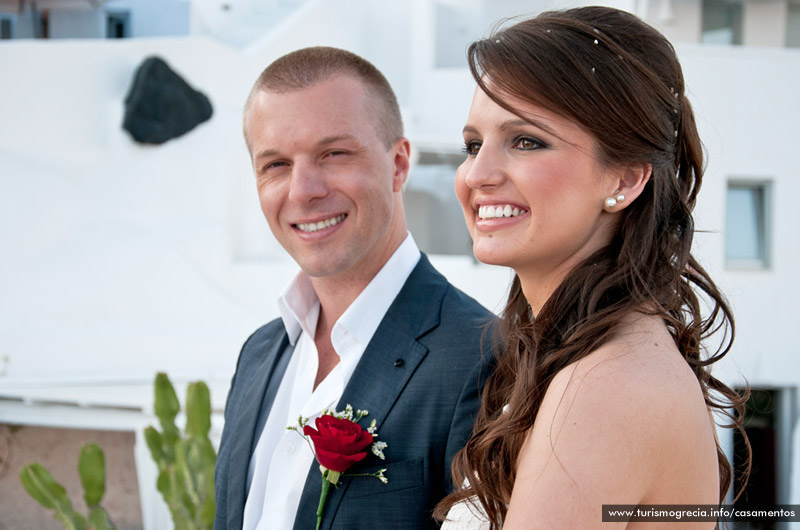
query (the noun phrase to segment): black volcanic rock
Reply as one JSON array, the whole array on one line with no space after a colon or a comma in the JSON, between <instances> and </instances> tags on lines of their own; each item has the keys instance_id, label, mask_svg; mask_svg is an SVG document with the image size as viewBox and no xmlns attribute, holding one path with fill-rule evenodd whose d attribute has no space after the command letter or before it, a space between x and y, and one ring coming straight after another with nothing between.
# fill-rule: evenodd
<instances>
[{"instance_id":1,"label":"black volcanic rock","mask_svg":"<svg viewBox=\"0 0 800 530\"><path fill-rule=\"evenodd\" d=\"M123 128L128 131L136 142L147 144L161 144L171 139L182 135L212 116L212 107L208 98L200 92L193 89L159 57L149 57L138 67L125 101L125 110Z\"/></svg>"}]
</instances>

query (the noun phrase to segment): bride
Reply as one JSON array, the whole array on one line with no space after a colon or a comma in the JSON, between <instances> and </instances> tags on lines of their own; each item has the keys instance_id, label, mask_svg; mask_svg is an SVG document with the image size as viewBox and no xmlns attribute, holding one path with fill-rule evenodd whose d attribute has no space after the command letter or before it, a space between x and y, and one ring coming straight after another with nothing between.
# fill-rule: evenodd
<instances>
[{"instance_id":1,"label":"bride","mask_svg":"<svg viewBox=\"0 0 800 530\"><path fill-rule=\"evenodd\" d=\"M595 7L540 14L469 46L469 63L478 85L463 133L467 158L458 170L455 185L479 261L512 267L516 273L504 314L504 350L498 356L498 367L486 387L473 436L453 462L453 477L461 487L436 507L444 529L493 528L653 528L656 523L601 523L603 504L718 504L731 484L732 470L718 443L711 411L735 407L733 423L739 425L744 399L710 374L708 367L727 353L733 333L731 314L722 294L690 252L693 234L692 211L703 174L702 150L679 64L672 46L661 34L632 15L612 8ZM728 329L714 353L706 354L700 343L720 327ZM714 528L715 522L682 523L681 529ZM712 308L707 318L700 315L703 307Z\"/></svg>"}]
</instances>

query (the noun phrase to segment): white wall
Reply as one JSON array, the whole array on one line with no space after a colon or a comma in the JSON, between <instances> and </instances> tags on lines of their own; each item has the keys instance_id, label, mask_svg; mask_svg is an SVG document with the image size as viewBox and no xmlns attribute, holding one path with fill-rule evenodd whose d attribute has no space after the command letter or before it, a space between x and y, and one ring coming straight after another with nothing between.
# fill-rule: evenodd
<instances>
[{"instance_id":1,"label":"white wall","mask_svg":"<svg viewBox=\"0 0 800 530\"><path fill-rule=\"evenodd\" d=\"M800 364L794 330L799 316L800 283L796 275L800 267L800 253L797 248L796 226L800 226L800 215L792 199L800 193L797 165L796 128L800 112L800 100L796 97L800 86L800 50L703 47L679 48L684 67L690 96L695 106L702 138L708 150L707 179L697 207L698 228L713 231L698 237L696 252L714 271L734 307L737 319L737 339L729 368L744 373L753 386L796 385L800 382ZM726 184L729 178L765 178L773 181L772 213L773 241L772 266L767 270L729 270L724 267L725 194Z\"/></svg>"},{"instance_id":2,"label":"white wall","mask_svg":"<svg viewBox=\"0 0 800 530\"><path fill-rule=\"evenodd\" d=\"M260 321L258 287L248 288L232 270L230 228L232 202L226 199L235 185L234 161L240 153L239 112L249 81L240 61L228 48L203 38L164 40L9 42L0 47L0 70L17 74L0 86L0 109L4 125L0 130L0 218L0 294L0 353L9 357L4 370L9 378L112 376L152 378L155 368L205 377L230 374L241 341ZM158 147L136 145L121 128L123 101L137 66L151 53L164 57L188 82L211 97L215 116L185 136Z\"/></svg>"}]
</instances>

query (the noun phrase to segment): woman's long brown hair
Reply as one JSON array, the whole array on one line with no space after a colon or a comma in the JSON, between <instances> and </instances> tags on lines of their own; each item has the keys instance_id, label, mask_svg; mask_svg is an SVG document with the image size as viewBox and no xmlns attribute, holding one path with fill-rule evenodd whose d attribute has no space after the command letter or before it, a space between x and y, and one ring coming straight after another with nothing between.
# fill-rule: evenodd
<instances>
[{"instance_id":1,"label":"woman's long brown hair","mask_svg":"<svg viewBox=\"0 0 800 530\"><path fill-rule=\"evenodd\" d=\"M437 505L436 515L441 521L455 502L477 496L495 530L501 527L515 480L518 454L552 380L560 370L581 359L608 341L623 317L644 308L663 319L677 347L699 381L707 407L729 417L729 425L740 429L747 395L740 395L710 374L710 366L729 352L734 333L733 317L725 298L691 252L694 227L692 213L703 174L703 153L691 106L685 95L683 75L672 45L657 31L629 13L606 7L588 7L542 14L509 27L470 45L468 55L471 72L479 87L499 105L524 118L524 109L512 107L507 100L523 101L549 109L579 124L596 139L600 161L611 166L635 163L651 164L652 176L639 197L624 209L613 241L572 270L534 318L522 291L519 278L515 276L501 321L503 350L498 353L496 370L487 383L472 437L451 464L456 491ZM718 444L721 502L732 482L732 467ZM718 330L722 334L711 352L702 343Z\"/></svg>"}]
</instances>

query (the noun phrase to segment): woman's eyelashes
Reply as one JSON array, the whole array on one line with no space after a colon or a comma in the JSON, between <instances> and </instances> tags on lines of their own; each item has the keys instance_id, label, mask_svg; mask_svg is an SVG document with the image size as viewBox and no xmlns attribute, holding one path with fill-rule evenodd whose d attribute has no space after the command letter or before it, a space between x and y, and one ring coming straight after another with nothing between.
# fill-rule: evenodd
<instances>
[{"instance_id":1,"label":"woman's eyelashes","mask_svg":"<svg viewBox=\"0 0 800 530\"><path fill-rule=\"evenodd\" d=\"M480 148L481 143L473 140L474 141L465 141L465 145L462 149L462 153L466 154L468 156L476 156Z\"/></svg>"},{"instance_id":2,"label":"woman's eyelashes","mask_svg":"<svg viewBox=\"0 0 800 530\"><path fill-rule=\"evenodd\" d=\"M511 148L523 151L529 151L546 148L549 146L542 141L532 136L517 136L519 137L514 137L510 144ZM462 152L468 156L476 156L481 148L482 142L475 140L466 140Z\"/></svg>"},{"instance_id":3,"label":"woman's eyelashes","mask_svg":"<svg viewBox=\"0 0 800 530\"><path fill-rule=\"evenodd\" d=\"M544 143L536 138L528 136L521 136L516 138L514 142L512 147L522 150L526 151L545 148L548 146Z\"/></svg>"}]
</instances>

